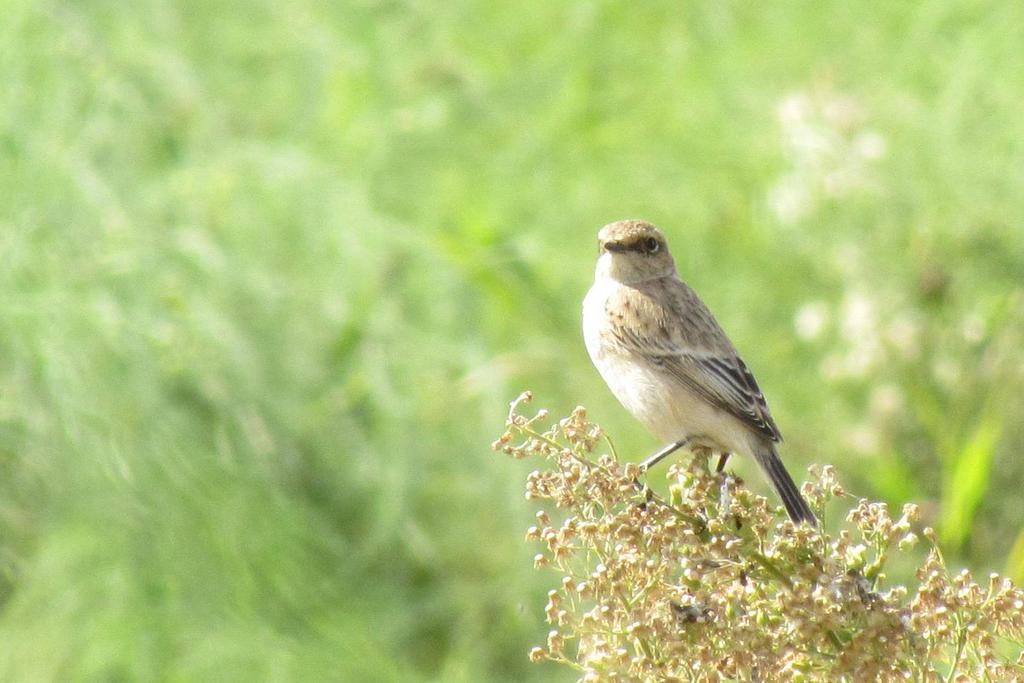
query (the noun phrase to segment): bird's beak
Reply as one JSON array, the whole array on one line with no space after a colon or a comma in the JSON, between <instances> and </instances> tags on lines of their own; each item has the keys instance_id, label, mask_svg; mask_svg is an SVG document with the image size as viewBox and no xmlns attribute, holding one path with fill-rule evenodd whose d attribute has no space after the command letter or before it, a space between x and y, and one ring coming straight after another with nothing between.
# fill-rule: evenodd
<instances>
[{"instance_id":1,"label":"bird's beak","mask_svg":"<svg viewBox=\"0 0 1024 683\"><path fill-rule=\"evenodd\" d=\"M626 251L626 245L620 242L609 241L604 243L604 249L611 252L622 252Z\"/></svg>"}]
</instances>

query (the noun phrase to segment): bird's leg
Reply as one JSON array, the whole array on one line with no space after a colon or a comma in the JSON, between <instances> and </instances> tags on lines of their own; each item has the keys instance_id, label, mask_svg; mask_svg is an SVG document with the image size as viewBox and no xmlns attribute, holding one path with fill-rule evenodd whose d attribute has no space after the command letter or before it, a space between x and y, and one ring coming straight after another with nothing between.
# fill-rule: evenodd
<instances>
[{"instance_id":1,"label":"bird's leg","mask_svg":"<svg viewBox=\"0 0 1024 683\"><path fill-rule=\"evenodd\" d=\"M731 507L732 497L730 488L734 478L731 473L724 473L725 467L731 453L727 452L720 453L716 469L716 474L723 476L719 494L719 515L727 515ZM739 529L741 524L739 518L735 519L736 528Z\"/></svg>"},{"instance_id":2,"label":"bird's leg","mask_svg":"<svg viewBox=\"0 0 1024 683\"><path fill-rule=\"evenodd\" d=\"M640 472L644 473L649 469L670 455L677 450L686 446L692 440L688 437L681 440L671 443L650 456L639 465Z\"/></svg>"}]
</instances>

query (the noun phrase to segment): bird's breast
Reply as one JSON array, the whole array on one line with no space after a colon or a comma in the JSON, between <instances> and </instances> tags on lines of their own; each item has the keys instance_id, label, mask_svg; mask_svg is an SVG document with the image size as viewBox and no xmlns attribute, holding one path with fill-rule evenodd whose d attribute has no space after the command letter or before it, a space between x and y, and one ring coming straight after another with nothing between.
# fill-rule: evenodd
<instances>
[{"instance_id":1,"label":"bird's breast","mask_svg":"<svg viewBox=\"0 0 1024 683\"><path fill-rule=\"evenodd\" d=\"M583 330L586 347L593 363L612 392L623 406L652 432L662 438L678 438L678 415L674 414L680 398L675 389L666 379L661 369L616 343L614 332L614 313L607 310L609 300L621 285L613 281L598 279L588 293L583 304Z\"/></svg>"},{"instance_id":2,"label":"bird's breast","mask_svg":"<svg viewBox=\"0 0 1024 683\"><path fill-rule=\"evenodd\" d=\"M611 280L598 280L587 294L583 308L583 330L586 347L595 366L612 392L622 405L653 434L664 441L672 441L693 436L713 450L734 452L744 449L750 436L737 419L713 406L660 366L619 343L614 332L617 321L615 311L608 311L609 298L614 302L615 288L623 286Z\"/></svg>"}]
</instances>

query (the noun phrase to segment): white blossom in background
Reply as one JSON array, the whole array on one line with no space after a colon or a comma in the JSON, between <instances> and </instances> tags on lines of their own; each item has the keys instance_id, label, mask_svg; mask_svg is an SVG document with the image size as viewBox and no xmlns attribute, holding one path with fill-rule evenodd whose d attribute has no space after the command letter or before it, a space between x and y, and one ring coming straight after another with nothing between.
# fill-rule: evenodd
<instances>
[{"instance_id":1,"label":"white blossom in background","mask_svg":"<svg viewBox=\"0 0 1024 683\"><path fill-rule=\"evenodd\" d=\"M921 323L918 315L908 312L903 312L892 317L884 332L886 340L904 360L913 361L919 358L921 351L920 341L921 333Z\"/></svg>"},{"instance_id":2,"label":"white blossom in background","mask_svg":"<svg viewBox=\"0 0 1024 683\"><path fill-rule=\"evenodd\" d=\"M960 366L954 358L944 354L936 358L932 363L931 369L933 377L947 390L953 390L961 381L961 370Z\"/></svg>"},{"instance_id":3,"label":"white blossom in background","mask_svg":"<svg viewBox=\"0 0 1024 683\"><path fill-rule=\"evenodd\" d=\"M902 390L897 384L886 383L877 386L872 390L869 400L869 409L872 417L878 419L884 419L897 414L904 408L904 398Z\"/></svg>"},{"instance_id":4,"label":"white blossom in background","mask_svg":"<svg viewBox=\"0 0 1024 683\"><path fill-rule=\"evenodd\" d=\"M777 113L785 153L790 162L789 168L781 174L768 193L768 202L779 221L790 225L812 214L823 197L839 198L870 184L869 165L886 156L886 142L881 133L863 127L864 116L862 109L852 97L827 92L799 92L788 95L778 104Z\"/></svg>"},{"instance_id":5,"label":"white blossom in background","mask_svg":"<svg viewBox=\"0 0 1024 683\"><path fill-rule=\"evenodd\" d=\"M874 304L866 295L856 293L847 296L842 305L842 319L840 325L841 335L848 348L844 363L845 376L860 378L866 376L881 358L882 350L878 332L878 320Z\"/></svg>"},{"instance_id":6,"label":"white blossom in background","mask_svg":"<svg viewBox=\"0 0 1024 683\"><path fill-rule=\"evenodd\" d=\"M962 333L965 340L971 344L977 344L984 340L985 334L985 321L978 313L970 313L962 322Z\"/></svg>"},{"instance_id":7,"label":"white blossom in background","mask_svg":"<svg viewBox=\"0 0 1024 683\"><path fill-rule=\"evenodd\" d=\"M794 317L794 326L797 336L806 341L813 341L822 337L829 324L829 313L826 303L819 301L807 303L800 307Z\"/></svg>"},{"instance_id":8,"label":"white blossom in background","mask_svg":"<svg viewBox=\"0 0 1024 683\"><path fill-rule=\"evenodd\" d=\"M861 455L871 455L879 452L881 444L881 437L877 428L872 423L862 423L846 429L843 431L842 438L844 445L851 450Z\"/></svg>"},{"instance_id":9,"label":"white blossom in background","mask_svg":"<svg viewBox=\"0 0 1024 683\"><path fill-rule=\"evenodd\" d=\"M874 304L865 294L856 293L847 296L842 306L843 312L841 327L841 331L844 338L853 344L865 342L866 338L875 336L877 331L877 324Z\"/></svg>"},{"instance_id":10,"label":"white blossom in background","mask_svg":"<svg viewBox=\"0 0 1024 683\"><path fill-rule=\"evenodd\" d=\"M872 298L860 290L847 294L839 305L836 317L834 338L830 338L830 351L822 361L821 372L826 379L833 381L866 379L895 358L916 359L920 353L920 324L911 313L884 305L887 296L876 292ZM806 340L823 338L828 329L828 309L825 304L809 303L799 309L794 320L797 336Z\"/></svg>"}]
</instances>

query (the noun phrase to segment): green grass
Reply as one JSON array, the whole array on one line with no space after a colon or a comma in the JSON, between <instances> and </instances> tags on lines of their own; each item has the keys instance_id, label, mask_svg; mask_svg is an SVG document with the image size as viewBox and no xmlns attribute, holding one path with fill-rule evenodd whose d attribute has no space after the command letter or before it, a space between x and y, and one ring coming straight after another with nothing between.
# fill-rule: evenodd
<instances>
[{"instance_id":1,"label":"green grass","mask_svg":"<svg viewBox=\"0 0 1024 683\"><path fill-rule=\"evenodd\" d=\"M657 445L615 404L585 357L577 309L590 280L597 228L620 217L645 216L665 228L682 274L704 296L755 371L787 439L784 456L797 471L810 462L832 462L862 494L921 502L959 563L1001 571L1024 519L1019 497L1024 441L1024 265L1023 194L1024 11L1016 5L964 1L793 5L647 3L642 9L610 2L529 3L64 3L9 0L0 14L0 638L0 676L6 680L551 680L553 670L526 662L526 649L543 636L541 585L521 537L532 512L520 495L524 470L488 451L511 398L528 386L555 412L584 402L625 451L643 455ZM793 318L816 303L830 321L818 336L797 337ZM781 187L802 196L801 209L788 217L775 210ZM850 181L837 196L825 192L830 172ZM883 154L860 159L855 150L881 139ZM778 111L787 103L804 113L783 124ZM866 301L870 320L857 326L857 301Z\"/></svg>"}]
</instances>

